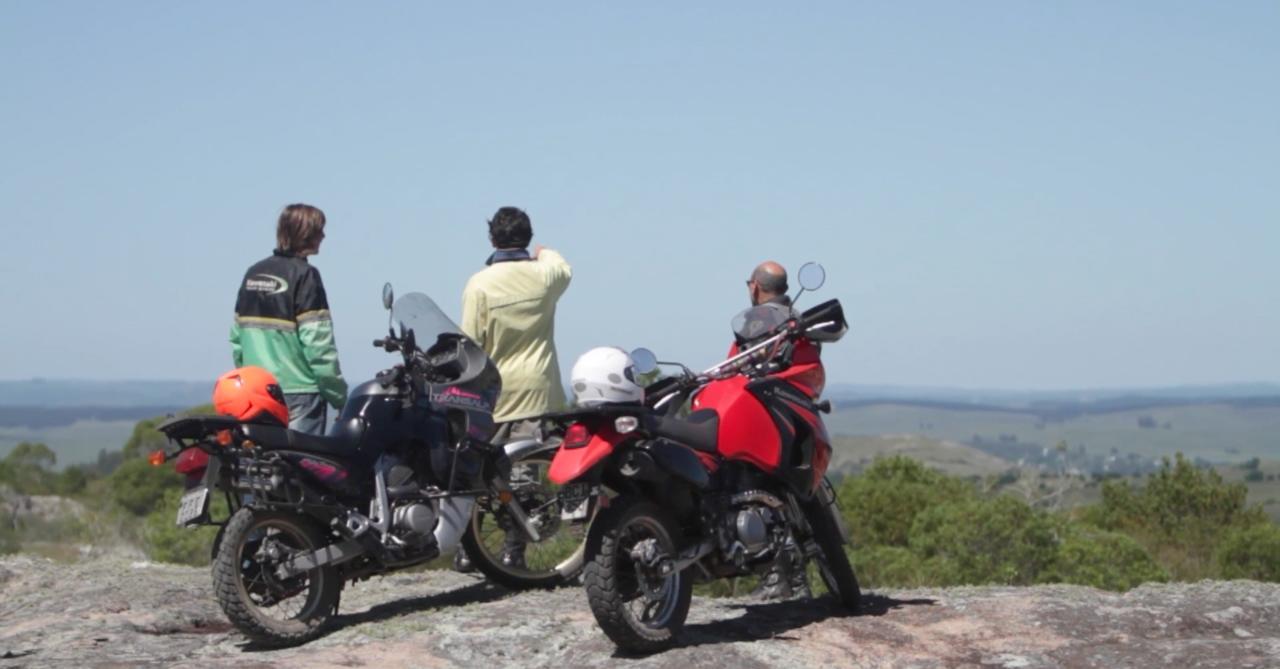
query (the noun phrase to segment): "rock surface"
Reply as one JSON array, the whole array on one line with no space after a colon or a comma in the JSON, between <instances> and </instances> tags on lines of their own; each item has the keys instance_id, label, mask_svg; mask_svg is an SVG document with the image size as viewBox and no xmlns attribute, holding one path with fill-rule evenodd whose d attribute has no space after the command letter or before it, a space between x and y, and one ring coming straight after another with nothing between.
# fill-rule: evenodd
<instances>
[{"instance_id":1,"label":"rock surface","mask_svg":"<svg viewBox=\"0 0 1280 669\"><path fill-rule=\"evenodd\" d=\"M19 555L0 559L0 667L266 667L270 666L503 667L767 667L1280 667L1280 585L1241 581L1145 586L1120 595L1072 585L1026 588L986 587L880 592L869 595L862 614L844 618L824 600L768 603L744 599L695 599L683 646L664 653L638 659L620 657L595 625L580 588L513 594L468 576L445 572L401 573L350 586L343 594L342 611L325 637L297 649L257 650L231 629L212 598L209 571L108 558L67 565Z\"/></svg>"}]
</instances>

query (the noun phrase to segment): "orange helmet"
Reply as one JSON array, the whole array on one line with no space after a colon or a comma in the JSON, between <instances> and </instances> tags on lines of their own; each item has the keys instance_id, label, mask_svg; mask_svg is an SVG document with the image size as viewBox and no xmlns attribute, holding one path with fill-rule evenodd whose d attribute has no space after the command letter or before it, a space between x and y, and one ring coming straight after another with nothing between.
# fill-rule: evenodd
<instances>
[{"instance_id":1,"label":"orange helmet","mask_svg":"<svg viewBox=\"0 0 1280 669\"><path fill-rule=\"evenodd\" d=\"M289 412L285 402L283 393L274 375L261 367L245 366L224 374L217 380L213 393L213 405L219 414L230 416L245 422L277 421L283 425L289 424Z\"/></svg>"}]
</instances>

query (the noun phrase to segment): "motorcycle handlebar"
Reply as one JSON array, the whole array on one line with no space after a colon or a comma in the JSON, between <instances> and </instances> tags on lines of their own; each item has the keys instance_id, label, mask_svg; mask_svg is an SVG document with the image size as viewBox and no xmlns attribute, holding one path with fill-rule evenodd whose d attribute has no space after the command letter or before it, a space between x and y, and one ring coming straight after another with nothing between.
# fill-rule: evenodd
<instances>
[{"instance_id":1,"label":"motorcycle handlebar","mask_svg":"<svg viewBox=\"0 0 1280 669\"><path fill-rule=\"evenodd\" d=\"M374 347L381 348L389 352L396 352L400 350L400 345L395 339L388 338L384 339L376 339L372 342Z\"/></svg>"}]
</instances>

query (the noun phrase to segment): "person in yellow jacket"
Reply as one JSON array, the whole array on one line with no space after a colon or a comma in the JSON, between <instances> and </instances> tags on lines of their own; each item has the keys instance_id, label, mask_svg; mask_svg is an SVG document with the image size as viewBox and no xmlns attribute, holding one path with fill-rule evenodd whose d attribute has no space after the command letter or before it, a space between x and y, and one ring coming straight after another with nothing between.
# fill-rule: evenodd
<instances>
[{"instance_id":1,"label":"person in yellow jacket","mask_svg":"<svg viewBox=\"0 0 1280 669\"><path fill-rule=\"evenodd\" d=\"M461 329L481 346L495 362L502 377L502 390L495 408L494 420L499 424L492 443L499 445L536 434L538 416L563 409L566 403L554 341L554 322L557 302L570 284L572 268L558 252L537 245L531 254L528 249L533 233L529 216L517 207L501 207L488 223L490 241L494 250L486 262L486 267L471 277L464 290ZM502 558L506 565L524 568L524 546L517 532L508 533ZM454 564L465 572L469 561L460 550ZM513 467L513 478L530 475Z\"/></svg>"}]
</instances>

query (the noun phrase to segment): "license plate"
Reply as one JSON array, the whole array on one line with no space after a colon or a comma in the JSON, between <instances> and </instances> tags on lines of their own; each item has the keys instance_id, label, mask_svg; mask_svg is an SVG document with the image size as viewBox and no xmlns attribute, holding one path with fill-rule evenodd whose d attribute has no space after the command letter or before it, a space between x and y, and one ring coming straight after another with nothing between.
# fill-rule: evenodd
<instances>
[{"instance_id":1,"label":"license plate","mask_svg":"<svg viewBox=\"0 0 1280 669\"><path fill-rule=\"evenodd\" d=\"M181 499L176 518L176 525L182 527L205 516L207 508L209 489L203 485L184 494Z\"/></svg>"},{"instance_id":2,"label":"license plate","mask_svg":"<svg viewBox=\"0 0 1280 669\"><path fill-rule=\"evenodd\" d=\"M575 484L564 487L560 492L561 510L561 519L567 521L581 520L587 518L590 508L591 491L589 484Z\"/></svg>"}]
</instances>

